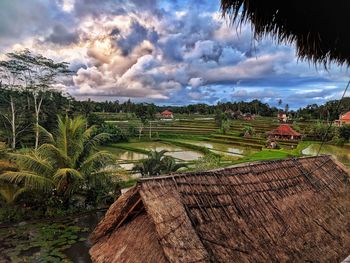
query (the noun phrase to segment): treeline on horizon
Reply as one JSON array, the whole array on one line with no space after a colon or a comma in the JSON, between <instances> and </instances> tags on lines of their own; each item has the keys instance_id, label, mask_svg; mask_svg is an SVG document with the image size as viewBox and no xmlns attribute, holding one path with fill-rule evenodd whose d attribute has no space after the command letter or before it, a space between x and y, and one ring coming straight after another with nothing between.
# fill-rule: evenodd
<instances>
[{"instance_id":1,"label":"treeline on horizon","mask_svg":"<svg viewBox=\"0 0 350 263\"><path fill-rule=\"evenodd\" d=\"M165 110L169 110L176 114L200 114L204 115L211 114L215 114L219 111L225 112L229 110L234 111L240 111L243 113L249 113L267 117L272 117L276 116L278 112L286 112L294 118L307 120L314 119L325 120L332 121L338 119L340 114L350 111L350 98L343 98L338 109L339 100L333 100L321 105L316 104L312 104L302 107L297 110L288 110L289 106L281 104L280 107L271 106L256 99L249 102L242 101L236 102L220 102L215 105L209 105L204 103L192 104L180 106L171 106L157 105L153 103L136 103L131 101L130 99L124 102L114 101L109 101L99 102L91 100L82 101L78 101L72 98L72 106L77 110L84 113L93 112L124 113L136 113L140 111L140 108L152 108L152 111L157 112L161 112Z\"/></svg>"},{"instance_id":2,"label":"treeline on horizon","mask_svg":"<svg viewBox=\"0 0 350 263\"><path fill-rule=\"evenodd\" d=\"M49 90L42 96L45 98L42 103L42 115L40 119L42 126L50 126L51 123L55 123L57 119L57 115L74 115L81 114L87 117L89 114L101 112L110 113L134 113L136 114L143 111L155 113L169 110L176 114L194 114L209 115L227 111L240 111L243 113L249 113L267 117L274 117L280 112L286 112L294 118L301 120L307 120L314 119L332 121L338 119L340 114L350 111L350 98L343 98L337 110L339 100L333 100L321 105L316 104L312 104L302 107L297 110L289 110L287 106L281 104L280 107L271 106L256 99L249 102L242 101L236 102L220 102L215 105L210 105L203 103L175 106L157 105L153 103L138 103L134 102L129 99L123 102L117 100L100 102L89 99L83 101L77 100L73 97L56 90ZM22 117L29 121L35 110L29 102L30 98L30 94L25 91L21 91L4 89L0 85L0 112L4 112L9 105L6 103L10 97L16 98L17 104L17 112L23 112Z\"/></svg>"}]
</instances>

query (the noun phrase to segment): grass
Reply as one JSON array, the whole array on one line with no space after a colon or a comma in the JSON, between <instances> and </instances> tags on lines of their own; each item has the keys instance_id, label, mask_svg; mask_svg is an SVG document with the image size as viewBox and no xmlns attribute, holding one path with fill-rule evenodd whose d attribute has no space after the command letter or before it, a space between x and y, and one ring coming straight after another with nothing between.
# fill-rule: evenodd
<instances>
[{"instance_id":1,"label":"grass","mask_svg":"<svg viewBox=\"0 0 350 263\"><path fill-rule=\"evenodd\" d=\"M233 162L235 164L249 162L261 161L268 160L274 160L288 158L293 156L297 156L299 155L294 155L293 153L282 150L263 149L262 151L258 152L255 153L249 156L245 157Z\"/></svg>"}]
</instances>

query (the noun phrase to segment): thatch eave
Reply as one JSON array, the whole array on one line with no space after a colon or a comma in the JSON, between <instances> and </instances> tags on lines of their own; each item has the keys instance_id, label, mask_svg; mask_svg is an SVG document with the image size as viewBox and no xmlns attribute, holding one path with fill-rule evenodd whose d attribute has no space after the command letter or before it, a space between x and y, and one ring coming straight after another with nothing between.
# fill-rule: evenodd
<instances>
[{"instance_id":1,"label":"thatch eave","mask_svg":"<svg viewBox=\"0 0 350 263\"><path fill-rule=\"evenodd\" d=\"M332 61L333 63L350 65L350 39L348 23L348 17L350 9L350 1L338 1L334 2L313 0L304 1L300 0L287 1L273 0L221 0L221 9L224 16L229 18L233 23L242 24L248 21L252 23L254 34L256 39L260 39L267 35L271 35L280 43L296 44L298 58L306 59L316 64L322 63L326 68Z\"/></svg>"}]
</instances>

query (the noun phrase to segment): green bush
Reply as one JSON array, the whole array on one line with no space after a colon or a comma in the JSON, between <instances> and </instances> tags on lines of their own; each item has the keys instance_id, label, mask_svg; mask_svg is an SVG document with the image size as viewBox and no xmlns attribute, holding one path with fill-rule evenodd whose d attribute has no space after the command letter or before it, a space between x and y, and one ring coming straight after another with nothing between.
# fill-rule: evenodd
<instances>
[{"instance_id":1,"label":"green bush","mask_svg":"<svg viewBox=\"0 0 350 263\"><path fill-rule=\"evenodd\" d=\"M105 123L101 125L98 130L98 133L107 133L110 135L109 138L104 141L103 144L115 143L120 142L124 142L128 141L128 136L124 133L122 129L121 129L115 125L110 123Z\"/></svg>"},{"instance_id":2,"label":"green bush","mask_svg":"<svg viewBox=\"0 0 350 263\"><path fill-rule=\"evenodd\" d=\"M212 154L206 154L206 155L200 158L194 162L194 167L190 170L199 171L204 171L217 168L220 166L220 156L219 156Z\"/></svg>"},{"instance_id":3,"label":"green bush","mask_svg":"<svg viewBox=\"0 0 350 263\"><path fill-rule=\"evenodd\" d=\"M350 125L344 125L338 128L339 137L345 141L345 142L349 141L350 137Z\"/></svg>"}]
</instances>

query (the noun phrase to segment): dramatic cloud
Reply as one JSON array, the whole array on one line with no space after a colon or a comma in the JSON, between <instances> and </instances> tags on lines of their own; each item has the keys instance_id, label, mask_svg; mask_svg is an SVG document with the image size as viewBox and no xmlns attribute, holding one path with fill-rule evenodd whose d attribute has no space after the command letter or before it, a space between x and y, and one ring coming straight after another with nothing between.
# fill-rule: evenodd
<instances>
[{"instance_id":1,"label":"dramatic cloud","mask_svg":"<svg viewBox=\"0 0 350 263\"><path fill-rule=\"evenodd\" d=\"M305 62L296 61L294 46L276 45L269 38L259 42L253 40L250 24L238 28L229 26L228 21L224 21L219 12L219 1L200 0L196 1L163 1L149 0L139 1L103 0L99 1L87 0L57 0L53 1L33 0L24 1L16 0L5 0L0 2L0 51L7 52L14 49L29 48L55 59L68 61L75 73L71 80L58 86L79 98L110 99L114 98L123 99L131 98L140 101L151 101L163 104L181 104L202 102L213 103L220 101L252 100L256 98L274 105L279 98L294 108L305 104L318 103L338 97L347 80L347 72L335 66L328 72L322 68L316 69Z\"/></svg>"}]
</instances>

